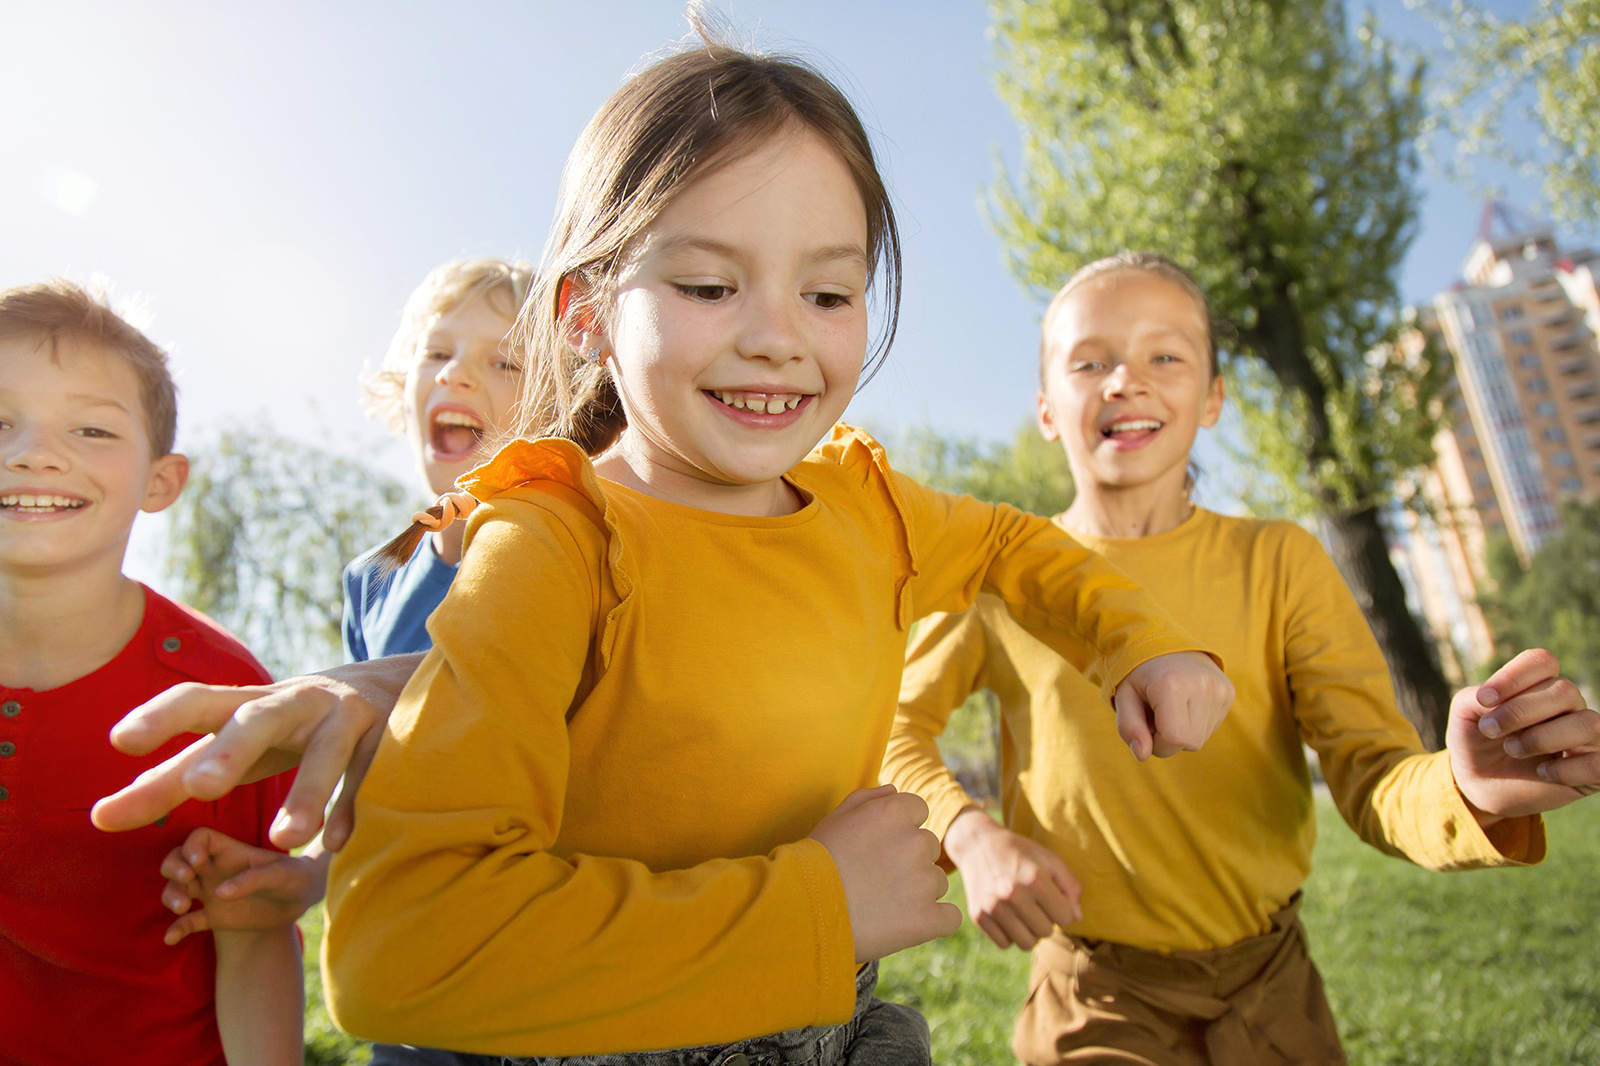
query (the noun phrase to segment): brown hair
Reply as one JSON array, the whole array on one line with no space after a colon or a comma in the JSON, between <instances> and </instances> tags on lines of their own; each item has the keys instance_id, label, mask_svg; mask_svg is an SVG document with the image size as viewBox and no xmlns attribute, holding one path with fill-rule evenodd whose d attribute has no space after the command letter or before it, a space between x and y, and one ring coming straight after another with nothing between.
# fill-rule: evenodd
<instances>
[{"instance_id":1,"label":"brown hair","mask_svg":"<svg viewBox=\"0 0 1600 1066\"><path fill-rule=\"evenodd\" d=\"M559 207L538 279L516 330L530 362L524 381L517 436L566 436L594 455L611 445L626 423L607 368L581 361L565 339L573 323L591 320L603 329L614 284L636 242L673 198L708 172L756 150L786 127L801 125L836 149L851 173L866 207L869 262L884 275L889 318L874 360L887 351L896 329L900 296L900 243L894 214L865 129L846 97L819 72L796 58L742 52L711 39L697 10L688 14L704 45L660 60L628 80L601 108L581 135L565 166Z\"/></svg>"},{"instance_id":2,"label":"brown hair","mask_svg":"<svg viewBox=\"0 0 1600 1066\"><path fill-rule=\"evenodd\" d=\"M34 336L50 346L52 358L56 358L59 337L66 336L110 350L123 357L139 380L142 412L153 455L160 458L173 450L176 431L176 388L169 370L166 353L113 309L103 289L92 291L59 276L40 283L0 290L0 337Z\"/></svg>"},{"instance_id":3,"label":"brown hair","mask_svg":"<svg viewBox=\"0 0 1600 1066\"><path fill-rule=\"evenodd\" d=\"M516 317L529 293L533 277L532 267L524 261L493 258L453 259L434 268L408 298L402 312L400 325L379 368L362 379L363 401L369 412L383 418L389 429L396 434L404 433L403 394L405 377L417 360L419 345L438 318L482 298L511 320Z\"/></svg>"},{"instance_id":4,"label":"brown hair","mask_svg":"<svg viewBox=\"0 0 1600 1066\"><path fill-rule=\"evenodd\" d=\"M1051 322L1071 292L1090 283L1118 273L1131 272L1150 274L1172 282L1182 288L1193 300L1205 321L1211 378L1219 376L1218 342L1220 327L1205 292L1186 270L1167 256L1152 252L1123 251L1094 261L1076 270L1052 299L1042 319L1040 359L1042 376L1047 353Z\"/></svg>"},{"instance_id":5,"label":"brown hair","mask_svg":"<svg viewBox=\"0 0 1600 1066\"><path fill-rule=\"evenodd\" d=\"M693 3L687 15L703 44L658 61L630 78L602 106L580 136L564 167L558 211L536 280L512 335L527 361L516 417L502 438L556 436L572 440L592 456L611 446L627 423L609 368L582 360L566 341L574 325L589 322L604 330L617 279L642 236L673 198L707 173L755 151L785 129L800 125L835 149L851 173L866 208L870 278L881 281L888 314L885 328L862 382L869 381L892 342L897 327L900 298L901 251L896 219L864 126L844 94L809 64L791 57L755 54L719 43ZM416 524L378 553L387 567L408 560L425 531Z\"/></svg>"}]
</instances>

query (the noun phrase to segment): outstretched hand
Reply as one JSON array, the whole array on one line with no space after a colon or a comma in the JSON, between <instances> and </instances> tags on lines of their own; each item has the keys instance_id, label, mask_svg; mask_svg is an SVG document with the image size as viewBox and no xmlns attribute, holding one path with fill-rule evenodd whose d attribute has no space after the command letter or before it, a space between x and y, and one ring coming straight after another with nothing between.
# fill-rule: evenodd
<instances>
[{"instance_id":1,"label":"outstretched hand","mask_svg":"<svg viewBox=\"0 0 1600 1066\"><path fill-rule=\"evenodd\" d=\"M1118 686L1113 698L1119 734L1138 760L1145 761L1151 754L1165 758L1184 750L1197 751L1221 723L1233 703L1235 688L1209 656L1199 652L1178 652L1157 656L1133 668Z\"/></svg>"},{"instance_id":2,"label":"outstretched hand","mask_svg":"<svg viewBox=\"0 0 1600 1066\"><path fill-rule=\"evenodd\" d=\"M1600 712L1586 707L1577 686L1560 675L1560 664L1550 652L1538 649L1523 651L1479 686L1459 691L1452 701L1446 744L1457 786L1471 805L1491 821L1554 810L1600 790Z\"/></svg>"},{"instance_id":3,"label":"outstretched hand","mask_svg":"<svg viewBox=\"0 0 1600 1066\"><path fill-rule=\"evenodd\" d=\"M299 857L248 845L203 826L192 831L182 845L172 850L159 868L168 881L162 892L162 903L180 917L166 930L164 941L170 946L198 931L267 930L290 925L321 899L326 887L326 853L311 850Z\"/></svg>"},{"instance_id":4,"label":"outstretched hand","mask_svg":"<svg viewBox=\"0 0 1600 1066\"><path fill-rule=\"evenodd\" d=\"M116 793L97 802L90 814L95 825L104 831L124 831L151 824L190 798L213 801L242 784L278 773L297 765L301 767L269 834L278 847L291 848L307 844L323 826L323 812L341 779L345 780L322 835L326 848L337 851L353 828L355 793L375 751L388 715L420 655L355 664L263 686L233 687L188 683L177 685L130 712L112 729L111 744L128 754L146 754L182 733L209 733Z\"/></svg>"}]
</instances>

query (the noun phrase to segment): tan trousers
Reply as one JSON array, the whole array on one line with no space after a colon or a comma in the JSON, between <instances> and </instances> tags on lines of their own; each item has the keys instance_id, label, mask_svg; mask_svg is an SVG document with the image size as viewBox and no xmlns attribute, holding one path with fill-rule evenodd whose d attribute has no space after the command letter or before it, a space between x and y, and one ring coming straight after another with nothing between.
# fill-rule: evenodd
<instances>
[{"instance_id":1,"label":"tan trousers","mask_svg":"<svg viewBox=\"0 0 1600 1066\"><path fill-rule=\"evenodd\" d=\"M1093 1063L1150 1066L1286 1066L1304 1064L1343 1066L1346 1062L1320 976L1309 958L1297 898L1274 918L1270 932L1219 950L1163 954L1116 943L1085 941L1058 933L1034 949L1030 997L1017 1022L1013 1047L1020 1060L1028 1066Z\"/></svg>"}]
</instances>

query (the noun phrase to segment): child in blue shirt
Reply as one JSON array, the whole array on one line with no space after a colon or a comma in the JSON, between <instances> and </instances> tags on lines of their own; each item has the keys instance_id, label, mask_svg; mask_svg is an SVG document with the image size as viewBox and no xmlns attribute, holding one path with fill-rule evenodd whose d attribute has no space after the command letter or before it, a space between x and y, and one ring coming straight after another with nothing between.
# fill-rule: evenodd
<instances>
[{"instance_id":1,"label":"child in blue shirt","mask_svg":"<svg viewBox=\"0 0 1600 1066\"><path fill-rule=\"evenodd\" d=\"M452 489L456 478L476 465L518 396L522 372L520 359L506 347L505 339L533 277L527 263L494 259L451 260L434 269L408 299L399 329L379 370L364 383L370 410L384 417L393 432L406 435L432 498ZM352 662L430 649L425 623L452 583L461 557L464 524L456 524L424 538L409 560L393 573L385 574L369 550L344 569L343 641L346 659Z\"/></svg>"}]
</instances>

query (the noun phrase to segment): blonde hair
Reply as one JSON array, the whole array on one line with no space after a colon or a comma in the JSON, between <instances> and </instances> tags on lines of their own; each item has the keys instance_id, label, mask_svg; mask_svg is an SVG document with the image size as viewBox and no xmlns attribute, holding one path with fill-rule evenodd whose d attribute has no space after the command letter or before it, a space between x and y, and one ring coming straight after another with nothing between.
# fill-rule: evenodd
<instances>
[{"instance_id":1,"label":"blonde hair","mask_svg":"<svg viewBox=\"0 0 1600 1066\"><path fill-rule=\"evenodd\" d=\"M1213 314L1209 300L1204 291L1186 270L1167 256L1158 253L1139 251L1124 251L1093 261L1075 271L1052 299L1045 312L1041 326L1040 364L1042 377L1049 348L1049 339L1053 320L1072 292L1090 283L1119 273L1132 272L1154 275L1178 285L1190 296L1200 311L1205 322L1210 374L1213 379L1219 375L1218 341L1219 325Z\"/></svg>"},{"instance_id":2,"label":"blonde hair","mask_svg":"<svg viewBox=\"0 0 1600 1066\"><path fill-rule=\"evenodd\" d=\"M40 283L0 290L0 337L36 337L49 346L52 359L58 359L57 344L62 335L93 344L122 356L139 381L142 412L153 456L158 457L172 453L176 432L176 387L171 376L166 353L113 309L105 292L98 288L93 291L59 276Z\"/></svg>"},{"instance_id":3,"label":"blonde hair","mask_svg":"<svg viewBox=\"0 0 1600 1066\"><path fill-rule=\"evenodd\" d=\"M639 239L674 198L706 174L750 154L787 129L800 127L818 136L839 154L863 199L867 221L869 284L881 282L888 314L886 326L862 381L868 381L893 341L899 313L901 252L896 219L864 125L844 94L817 70L795 58L746 52L715 41L699 9L691 3L687 16L703 44L656 62L630 78L602 106L580 136L564 167L557 216L532 290L513 331L514 345L526 358L521 395L503 439L557 436L572 440L593 457L611 445L626 426L626 418L608 367L583 360L567 343L573 327L605 330L617 279ZM384 568L398 567L410 557L427 529L418 522L378 552Z\"/></svg>"},{"instance_id":4,"label":"blonde hair","mask_svg":"<svg viewBox=\"0 0 1600 1066\"><path fill-rule=\"evenodd\" d=\"M370 414L382 418L392 433L404 433L403 393L406 376L417 360L417 348L440 317L481 298L510 319L515 318L527 297L533 281L532 267L524 261L493 258L455 259L435 267L407 299L398 328L378 369L362 377L363 403Z\"/></svg>"}]
</instances>

